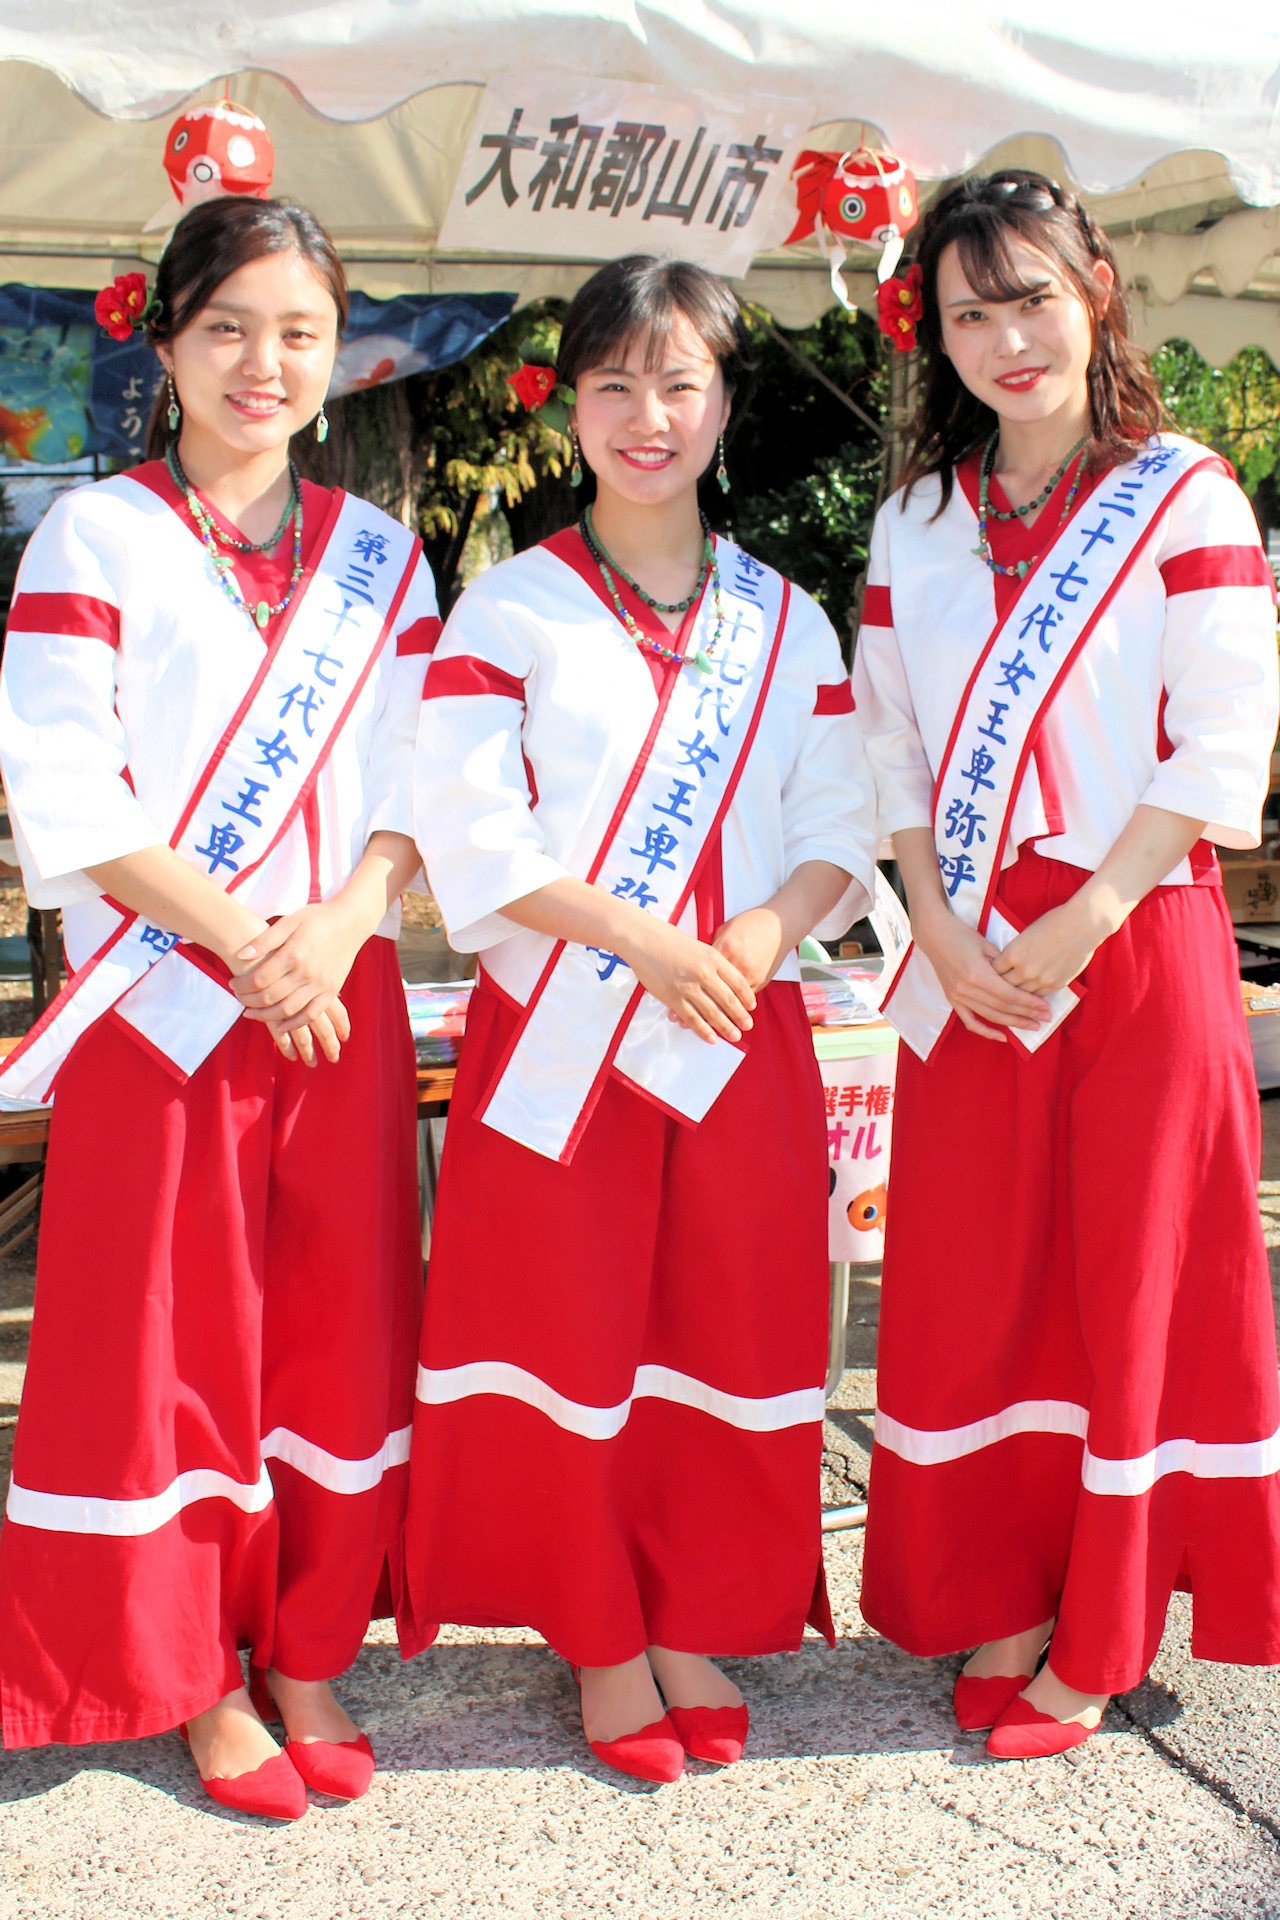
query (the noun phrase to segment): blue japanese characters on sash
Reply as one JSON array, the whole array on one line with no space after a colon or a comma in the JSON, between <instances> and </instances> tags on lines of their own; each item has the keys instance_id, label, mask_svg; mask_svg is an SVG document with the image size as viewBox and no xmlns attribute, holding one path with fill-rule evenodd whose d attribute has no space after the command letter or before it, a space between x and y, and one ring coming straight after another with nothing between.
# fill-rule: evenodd
<instances>
[{"instance_id":1,"label":"blue japanese characters on sash","mask_svg":"<svg viewBox=\"0 0 1280 1920\"><path fill-rule=\"evenodd\" d=\"M405 553L393 557L386 525L356 501L344 503L319 571L304 597L234 737L214 769L177 849L223 886L260 861L278 837L303 782L309 778L368 667L371 651L378 646L404 570Z\"/></svg>"},{"instance_id":2,"label":"blue japanese characters on sash","mask_svg":"<svg viewBox=\"0 0 1280 1920\"><path fill-rule=\"evenodd\" d=\"M669 918L719 808L728 771L736 759L741 737L751 720L743 692L759 656L762 632L758 583L767 570L743 551L734 549L727 587L725 624L707 676L692 669L693 652L675 688L651 766L655 771L660 752L664 771L656 780L642 779L645 801L642 809L628 809L628 821L641 814L634 827L619 835L599 879L616 896ZM586 949L598 959L597 979L605 981L618 970L631 971L617 954L598 948ZM731 620L726 608L735 601Z\"/></svg>"},{"instance_id":3,"label":"blue japanese characters on sash","mask_svg":"<svg viewBox=\"0 0 1280 1920\"><path fill-rule=\"evenodd\" d=\"M1048 700L1091 627L1119 573L1179 478L1204 454L1202 449L1180 441L1154 441L1141 455L1111 473L1055 542L986 648L968 695L949 759L939 775L934 801L934 829L941 877L954 910L971 925L982 927L993 874L1028 743Z\"/></svg>"}]
</instances>

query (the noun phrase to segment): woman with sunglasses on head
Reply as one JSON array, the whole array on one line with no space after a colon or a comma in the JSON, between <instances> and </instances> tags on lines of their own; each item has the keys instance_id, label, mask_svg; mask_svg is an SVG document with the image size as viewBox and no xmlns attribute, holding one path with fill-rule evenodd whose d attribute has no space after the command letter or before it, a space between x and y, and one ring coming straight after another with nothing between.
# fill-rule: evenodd
<instances>
[{"instance_id":1,"label":"woman with sunglasses on head","mask_svg":"<svg viewBox=\"0 0 1280 1920\"><path fill-rule=\"evenodd\" d=\"M1060 1752L1090 1735L1111 1693L1136 1686L1157 1652L1171 1590L1190 1589L1196 1655L1246 1663L1280 1662L1280 1433L1274 1317L1256 1204L1258 1109L1232 933L1212 844L1256 845L1277 719L1274 585L1249 506L1222 458L1163 429L1157 387L1132 343L1107 241L1080 203L1040 176L1018 171L965 181L938 200L920 232L923 384L904 486L877 518L853 681L881 807L907 889L915 944L885 1003L902 1036L894 1137L894 1219L886 1249L863 1610L870 1624L917 1655L979 1646L955 1684L956 1717L1005 1758Z\"/></svg>"},{"instance_id":2,"label":"woman with sunglasses on head","mask_svg":"<svg viewBox=\"0 0 1280 1920\"><path fill-rule=\"evenodd\" d=\"M836 636L809 597L706 528L696 490L715 463L747 366L745 325L728 285L699 267L635 256L599 270L576 295L563 326L556 378L571 399L576 458L595 478L594 500L576 527L480 576L457 604L427 675L419 740L419 842L454 945L482 954L449 1121L434 1230L410 1479L405 1650L428 1644L438 1620L533 1626L579 1670L584 1731L598 1758L645 1779L675 1779L687 1755L727 1763L742 1754L748 1709L710 1655L746 1656L796 1647L808 1621L830 1631L821 1564L819 1485L827 1281L824 1116L794 948L816 924L839 932L863 911L872 879L870 797ZM495 1452L515 1469L495 1482Z\"/></svg>"},{"instance_id":3,"label":"woman with sunglasses on head","mask_svg":"<svg viewBox=\"0 0 1280 1920\"><path fill-rule=\"evenodd\" d=\"M160 263L147 325L164 371L145 465L59 499L31 540L17 581L0 684L0 758L29 897L62 910L71 981L0 1076L0 1090L43 1097L55 1088L30 1355L0 1556L0 1689L6 1747L137 1738L182 1724L207 1792L234 1809L292 1819L305 1811L307 1786L348 1799L368 1788L374 1756L328 1685L356 1657L399 1538L421 1272L416 1204L413 1058L394 942L400 892L420 867L412 836L412 753L425 653L440 627L418 540L367 503L302 480L290 459L291 435L326 428L323 406L347 301L342 269L327 234L306 210L280 201L222 197L181 219ZM283 1752L263 1723L279 1712Z\"/></svg>"}]
</instances>

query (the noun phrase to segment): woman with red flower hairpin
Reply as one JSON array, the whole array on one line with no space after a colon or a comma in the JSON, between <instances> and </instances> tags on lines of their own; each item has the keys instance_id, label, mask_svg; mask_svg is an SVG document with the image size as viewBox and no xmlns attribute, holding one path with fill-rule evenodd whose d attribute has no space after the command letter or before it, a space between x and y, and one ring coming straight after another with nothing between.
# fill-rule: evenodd
<instances>
[{"instance_id":1,"label":"woman with red flower hairpin","mask_svg":"<svg viewBox=\"0 0 1280 1920\"><path fill-rule=\"evenodd\" d=\"M730 288L700 267L634 255L593 274L566 315L550 402L570 403L576 462L594 475L595 497L578 526L480 576L456 606L426 677L419 740L419 832L430 879L456 946L481 953L441 1170L418 1382L405 1553L408 1653L428 1643L439 1620L534 1626L580 1672L582 1726L597 1758L652 1781L675 1779L689 1754L724 1764L741 1756L749 1715L735 1684L711 1659L795 1648L808 1621L830 1632L821 1564L819 1487L827 1283L823 1104L793 949L816 922L840 932L863 911L871 876L870 795L836 636L812 600L705 526L697 486L712 468L748 365L745 324ZM495 1450L520 1464L504 1485L485 1467Z\"/></svg>"},{"instance_id":2,"label":"woman with red flower hairpin","mask_svg":"<svg viewBox=\"0 0 1280 1920\"><path fill-rule=\"evenodd\" d=\"M145 465L62 497L31 538L16 584L0 681L0 759L29 897L62 912L71 981L0 1074L0 1090L55 1097L46 1176L34 1324L0 1555L0 1716L5 1747L137 1738L183 1724L205 1788L221 1805L286 1819L305 1811L307 1787L350 1799L369 1787L374 1756L328 1684L354 1660L399 1541L421 1270L416 1204L413 1057L394 943L400 891L420 865L412 838L412 751L425 653L439 627L418 540L366 503L303 481L290 461L290 436L325 424L323 406L347 299L331 240L301 207L225 196L191 210L174 229L150 304L140 274L101 295L98 316L117 334L144 320L165 371ZM283 1752L263 1722L279 1714Z\"/></svg>"},{"instance_id":3,"label":"woman with red flower hairpin","mask_svg":"<svg viewBox=\"0 0 1280 1920\"><path fill-rule=\"evenodd\" d=\"M881 810L906 885L915 943L885 1002L902 1035L894 1137L894 1216L886 1245L863 1611L870 1624L915 1654L940 1656L979 1644L955 1682L955 1715L1003 1758L1058 1753L1089 1737L1112 1693L1136 1686L1156 1654L1172 1589L1190 1590L1193 1653L1226 1662L1280 1663L1280 1423L1274 1315L1256 1205L1258 1107L1232 933L1213 845L1255 846L1277 720L1275 588L1248 503L1217 454L1165 431L1150 369L1131 344L1112 253L1081 203L1040 175L1013 170L961 183L933 206L919 238L923 387L904 485L877 520L853 679Z\"/></svg>"}]
</instances>

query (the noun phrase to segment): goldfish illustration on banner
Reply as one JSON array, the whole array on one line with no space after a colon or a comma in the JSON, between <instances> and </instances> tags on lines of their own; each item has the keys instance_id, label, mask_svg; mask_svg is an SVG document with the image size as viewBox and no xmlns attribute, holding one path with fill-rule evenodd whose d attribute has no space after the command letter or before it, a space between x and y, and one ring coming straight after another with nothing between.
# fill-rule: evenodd
<instances>
[{"instance_id":1,"label":"goldfish illustration on banner","mask_svg":"<svg viewBox=\"0 0 1280 1920\"><path fill-rule=\"evenodd\" d=\"M852 1227L859 1232L884 1231L887 1218L887 1186L882 1183L874 1188L858 1194L847 1206L847 1216Z\"/></svg>"},{"instance_id":2,"label":"goldfish illustration on banner","mask_svg":"<svg viewBox=\"0 0 1280 1920\"><path fill-rule=\"evenodd\" d=\"M840 270L846 259L845 240L882 248L876 276L882 282L891 276L900 260L905 236L918 221L918 196L915 176L895 154L865 147L841 154L811 150L801 151L794 170L798 219L785 244L796 244L815 233L831 268L831 285L836 298L850 311L854 311Z\"/></svg>"},{"instance_id":3,"label":"goldfish illustration on banner","mask_svg":"<svg viewBox=\"0 0 1280 1920\"><path fill-rule=\"evenodd\" d=\"M50 426L49 416L43 407L15 410L0 404L0 451L19 461L31 461L36 459L35 444Z\"/></svg>"}]
</instances>

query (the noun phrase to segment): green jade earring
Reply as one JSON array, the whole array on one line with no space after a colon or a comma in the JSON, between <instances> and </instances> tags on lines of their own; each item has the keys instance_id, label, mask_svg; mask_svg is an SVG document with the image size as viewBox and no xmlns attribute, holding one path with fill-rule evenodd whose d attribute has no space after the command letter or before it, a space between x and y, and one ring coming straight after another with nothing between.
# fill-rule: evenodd
<instances>
[{"instance_id":1,"label":"green jade earring","mask_svg":"<svg viewBox=\"0 0 1280 1920\"><path fill-rule=\"evenodd\" d=\"M315 437L318 443L324 444L328 436L330 428L323 402L315 421Z\"/></svg>"},{"instance_id":2,"label":"green jade earring","mask_svg":"<svg viewBox=\"0 0 1280 1920\"><path fill-rule=\"evenodd\" d=\"M178 432L181 421L181 412L172 373L166 375L169 399L166 417L167 424L170 432L174 434Z\"/></svg>"}]
</instances>

